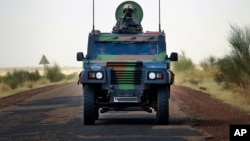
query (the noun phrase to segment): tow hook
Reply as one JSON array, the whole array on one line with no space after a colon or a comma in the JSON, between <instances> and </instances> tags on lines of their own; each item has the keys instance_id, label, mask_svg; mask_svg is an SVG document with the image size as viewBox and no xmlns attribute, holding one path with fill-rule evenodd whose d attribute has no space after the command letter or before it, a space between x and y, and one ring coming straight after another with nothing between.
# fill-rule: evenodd
<instances>
[{"instance_id":1,"label":"tow hook","mask_svg":"<svg viewBox=\"0 0 250 141\"><path fill-rule=\"evenodd\" d=\"M109 111L109 108L102 108L100 111L100 113L105 113Z\"/></svg>"},{"instance_id":2,"label":"tow hook","mask_svg":"<svg viewBox=\"0 0 250 141\"><path fill-rule=\"evenodd\" d=\"M145 108L144 110L149 113L152 113L152 109L150 108Z\"/></svg>"}]
</instances>

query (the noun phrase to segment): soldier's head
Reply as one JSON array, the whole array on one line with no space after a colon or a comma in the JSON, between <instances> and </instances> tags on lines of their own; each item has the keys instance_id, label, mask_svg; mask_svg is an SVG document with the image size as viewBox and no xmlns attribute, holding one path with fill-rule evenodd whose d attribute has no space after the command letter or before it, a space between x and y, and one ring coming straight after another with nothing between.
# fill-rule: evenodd
<instances>
[{"instance_id":1,"label":"soldier's head","mask_svg":"<svg viewBox=\"0 0 250 141\"><path fill-rule=\"evenodd\" d=\"M133 12L134 14L134 9L132 5L130 4L125 4L123 7L123 13L127 14L127 16L132 17Z\"/></svg>"}]
</instances>

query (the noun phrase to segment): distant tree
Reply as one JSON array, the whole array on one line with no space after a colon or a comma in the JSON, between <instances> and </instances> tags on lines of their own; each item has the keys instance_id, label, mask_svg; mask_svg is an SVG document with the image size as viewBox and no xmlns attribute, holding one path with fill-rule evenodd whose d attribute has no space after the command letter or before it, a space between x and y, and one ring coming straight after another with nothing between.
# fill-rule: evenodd
<instances>
[{"instance_id":1,"label":"distant tree","mask_svg":"<svg viewBox=\"0 0 250 141\"><path fill-rule=\"evenodd\" d=\"M224 83L226 87L233 86L237 86L241 88L246 89L249 87L250 81L249 82L250 76L250 27L240 28L239 26L235 25L230 25L231 29L230 36L229 34L228 41L230 44L231 49L231 53L222 58L217 61L218 72L215 75L215 80L220 83Z\"/></svg>"},{"instance_id":2,"label":"distant tree","mask_svg":"<svg viewBox=\"0 0 250 141\"><path fill-rule=\"evenodd\" d=\"M36 81L40 79L41 77L38 70L35 70L35 72L31 72L29 75L29 80L34 81Z\"/></svg>"},{"instance_id":3,"label":"distant tree","mask_svg":"<svg viewBox=\"0 0 250 141\"><path fill-rule=\"evenodd\" d=\"M225 84L225 86L226 88L230 86L230 84L233 84L240 87L244 87L245 83L243 78L241 77L244 77L243 72L238 66L238 64L234 61L233 60L232 56L226 56L223 58L218 60L218 63L217 63L219 71L215 74L215 79L217 82Z\"/></svg>"},{"instance_id":4,"label":"distant tree","mask_svg":"<svg viewBox=\"0 0 250 141\"><path fill-rule=\"evenodd\" d=\"M208 70L212 69L215 65L217 60L217 58L211 55L212 56L210 56L202 61L201 60L200 65L203 69L204 70Z\"/></svg>"},{"instance_id":5,"label":"distant tree","mask_svg":"<svg viewBox=\"0 0 250 141\"><path fill-rule=\"evenodd\" d=\"M232 51L232 55L231 55L233 60L241 70L249 75L250 75L250 38L250 27L246 27L243 29L237 26L232 26L231 24L231 28L232 30L228 40L231 45Z\"/></svg>"},{"instance_id":6,"label":"distant tree","mask_svg":"<svg viewBox=\"0 0 250 141\"><path fill-rule=\"evenodd\" d=\"M185 53L183 50L179 56L179 58L177 62L174 62L173 67L174 71L180 72L184 72L190 70L190 69L194 69L194 65L191 59L186 57Z\"/></svg>"}]
</instances>

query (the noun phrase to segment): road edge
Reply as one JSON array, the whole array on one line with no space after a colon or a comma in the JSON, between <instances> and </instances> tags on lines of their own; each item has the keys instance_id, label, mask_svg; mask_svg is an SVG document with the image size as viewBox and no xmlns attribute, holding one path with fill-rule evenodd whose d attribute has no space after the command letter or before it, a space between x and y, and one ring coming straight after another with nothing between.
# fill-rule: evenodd
<instances>
[{"instance_id":1,"label":"road edge","mask_svg":"<svg viewBox=\"0 0 250 141\"><path fill-rule=\"evenodd\" d=\"M28 98L40 93L41 92L48 91L52 89L67 85L72 83L74 82L64 82L66 83L52 84L54 85L45 86L37 88L24 91L16 93L12 95L6 97L0 98L0 109L2 109L9 106L14 105L23 101L27 99Z\"/></svg>"}]
</instances>

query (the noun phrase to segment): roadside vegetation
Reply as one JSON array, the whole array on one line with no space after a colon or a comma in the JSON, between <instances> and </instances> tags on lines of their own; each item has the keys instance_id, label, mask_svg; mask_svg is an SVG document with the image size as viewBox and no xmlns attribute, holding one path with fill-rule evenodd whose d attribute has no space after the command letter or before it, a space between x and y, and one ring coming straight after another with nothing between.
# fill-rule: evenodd
<instances>
[{"instance_id":1,"label":"roadside vegetation","mask_svg":"<svg viewBox=\"0 0 250 141\"><path fill-rule=\"evenodd\" d=\"M35 88L42 87L47 85L51 85L59 83L67 82L72 81L77 81L77 73L73 72L69 74L64 74L59 66L60 65L55 64L54 65L46 68L46 78L45 76L40 74L38 70L36 70L32 72L25 70L16 70L9 72L2 76L0 76L0 98L8 96L15 93Z\"/></svg>"},{"instance_id":2,"label":"roadside vegetation","mask_svg":"<svg viewBox=\"0 0 250 141\"><path fill-rule=\"evenodd\" d=\"M176 75L176 79L175 84L179 85L183 85L195 89L203 91L212 95L212 96L222 100L226 103L239 107L243 110L250 111L250 63L250 27L242 28L236 25L230 25L231 29L230 33L227 39L230 45L231 51L230 53L221 58L217 58L213 56L208 57L202 61L201 61L199 65L194 65L191 59L186 56L183 51L179 56L179 61L174 63L173 64L173 69Z\"/></svg>"}]
</instances>

